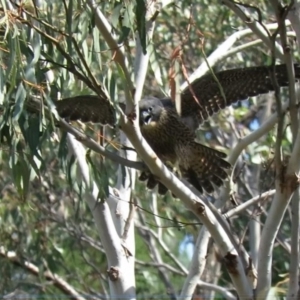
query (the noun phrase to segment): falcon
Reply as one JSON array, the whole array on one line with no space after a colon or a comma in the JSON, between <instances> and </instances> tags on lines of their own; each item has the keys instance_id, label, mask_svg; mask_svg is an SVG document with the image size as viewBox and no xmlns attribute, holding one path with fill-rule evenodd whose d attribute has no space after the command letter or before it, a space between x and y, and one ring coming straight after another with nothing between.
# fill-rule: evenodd
<instances>
[{"instance_id":1,"label":"falcon","mask_svg":"<svg viewBox=\"0 0 300 300\"><path fill-rule=\"evenodd\" d=\"M233 103L274 90L274 86L272 78L276 78L277 84L281 87L288 85L288 77L286 65L277 65L275 66L265 66L231 69L213 74L208 74L193 81L181 94L181 114L177 112L174 102L170 98L160 99L151 97L144 99L139 102L140 117L139 122L142 134L159 158L172 170L175 166L177 172L201 193L212 193L216 187L220 187L228 176L227 170L231 168L230 164L225 160L226 154L201 144L197 142L195 132L199 126L211 116ZM58 113L63 118L70 120L80 120L84 122L92 122L112 126L116 125L116 121L114 109L109 99L96 96L79 96L61 100L56 103ZM158 183L158 193L165 194L168 189L149 172L142 172L139 179L147 182L147 187L153 189ZM294 64L295 78L300 79L300 64Z\"/></svg>"}]
</instances>

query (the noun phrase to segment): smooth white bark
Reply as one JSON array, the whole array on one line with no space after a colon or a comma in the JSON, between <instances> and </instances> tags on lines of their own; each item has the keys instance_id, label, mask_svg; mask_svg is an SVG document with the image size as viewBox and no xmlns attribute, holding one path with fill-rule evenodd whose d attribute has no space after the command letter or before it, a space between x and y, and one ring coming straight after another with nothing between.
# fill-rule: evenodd
<instances>
[{"instance_id":1,"label":"smooth white bark","mask_svg":"<svg viewBox=\"0 0 300 300\"><path fill-rule=\"evenodd\" d=\"M196 242L192 259L189 266L189 272L186 278L180 294L180 299L185 300L190 300L192 296L199 281L199 279L205 267L206 263L207 248L210 236L210 235L206 228L203 225L200 231Z\"/></svg>"},{"instance_id":2,"label":"smooth white bark","mask_svg":"<svg viewBox=\"0 0 300 300\"><path fill-rule=\"evenodd\" d=\"M134 264L134 258L127 253L122 244L122 241L116 229L111 212L107 203L110 199L105 199L105 201L100 201L98 198L99 191L95 183L91 179L89 173L89 169L85 159L85 151L81 143L78 142L72 135L68 134L67 138L70 149L76 158L79 166L79 173L85 185L85 199L92 213L99 236L107 257L108 263L108 273L116 269L117 275L117 280L109 280L110 292L111 298L120 299L126 298L134 300L135 298Z\"/></svg>"}]
</instances>

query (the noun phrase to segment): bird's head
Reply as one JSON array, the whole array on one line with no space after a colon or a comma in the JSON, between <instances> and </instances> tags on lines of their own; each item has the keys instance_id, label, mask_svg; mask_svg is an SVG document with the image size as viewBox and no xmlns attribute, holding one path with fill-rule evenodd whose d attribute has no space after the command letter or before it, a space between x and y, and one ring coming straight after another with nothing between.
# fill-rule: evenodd
<instances>
[{"instance_id":1,"label":"bird's head","mask_svg":"<svg viewBox=\"0 0 300 300\"><path fill-rule=\"evenodd\" d=\"M155 126L159 120L164 109L163 105L160 100L161 99L155 98L149 98L145 99L142 99L139 103L139 108L140 116L139 118L140 126Z\"/></svg>"}]
</instances>

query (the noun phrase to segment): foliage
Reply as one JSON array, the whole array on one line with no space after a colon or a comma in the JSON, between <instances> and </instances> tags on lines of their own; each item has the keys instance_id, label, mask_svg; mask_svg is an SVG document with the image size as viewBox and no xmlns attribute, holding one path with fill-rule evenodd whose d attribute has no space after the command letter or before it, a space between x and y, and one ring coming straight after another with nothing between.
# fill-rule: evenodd
<instances>
[{"instance_id":1,"label":"foliage","mask_svg":"<svg viewBox=\"0 0 300 300\"><path fill-rule=\"evenodd\" d=\"M58 275L81 294L101 298L100 294L109 297L106 256L91 214L84 200L86 185L78 177L79 170L74 157L69 154L65 134L57 125L58 119L54 109L56 99L87 94L98 94L106 90L114 105L125 97L124 86L124 75L114 60L114 55L96 25L95 17L86 1L46 1L39 7L31 1L17 3L2 0L0 31L3 40L0 45L1 163L0 179L1 195L0 209L1 267L0 292L5 295L17 288L39 297L48 296L59 298L64 292L62 286L48 279L43 271L49 271ZM217 1L180 1L163 8L158 14L153 39L149 41L146 35L146 20L145 1L100 1L99 6L111 24L120 44L124 44L128 67L133 79L136 50L135 36L137 32L144 50L150 51L150 63L143 95L163 96L168 94L169 70L172 64L172 54L179 45L183 52L183 65L190 74L223 42L236 31L246 28L245 24L226 6ZM183 251L188 248L182 246L188 236L195 244L201 225L198 219L170 194L160 197L145 189L144 183L136 182L133 198L137 204L135 235L136 243L136 273L137 295L146 299L160 295L179 293L187 274L191 253ZM264 95L240 103L215 116L199 132L199 140L218 149L229 153L239 139L256 130L275 109L271 95ZM274 188L274 169L273 165L276 137L276 127L244 149L236 164L235 175L234 197L238 204ZM273 286L280 285L286 292L286 284L281 285L284 276L288 271L290 221L292 212L290 208L285 216L274 250ZM230 221L231 228L248 252L251 248L250 225L253 219L264 224L270 206L267 196L265 201L245 211ZM226 57L214 66L215 70L270 64L270 49L262 43L256 46ZM86 157L90 167L90 174L104 190L103 195L107 194L108 184L113 187L117 184L117 164L91 151ZM233 290L232 284L217 250L211 245L207 256L212 268L205 270L201 280ZM114 153L118 153L122 146L119 141L119 130L79 124L72 124ZM291 152L292 141L288 118L284 118L283 153L288 156ZM275 18L268 1L260 1L256 4L262 14L263 22L267 24ZM236 47L257 39L252 33L236 42ZM200 287L195 291L204 296L213 296L210 291ZM35 274L24 263L29 261L40 270ZM9 259L8 251L14 251L16 259ZM233 204L227 201L224 212L232 208ZM214 201L221 194L216 194L208 200ZM282 93L282 101L287 100L287 94ZM159 254L159 259L155 255L155 249ZM214 272L221 273L215 277Z\"/></svg>"}]
</instances>

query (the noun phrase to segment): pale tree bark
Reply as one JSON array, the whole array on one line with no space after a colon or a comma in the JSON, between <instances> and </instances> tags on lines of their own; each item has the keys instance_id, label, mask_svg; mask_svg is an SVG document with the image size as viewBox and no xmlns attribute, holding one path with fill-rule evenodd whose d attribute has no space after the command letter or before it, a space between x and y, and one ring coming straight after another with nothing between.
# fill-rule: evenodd
<instances>
[{"instance_id":1,"label":"pale tree bark","mask_svg":"<svg viewBox=\"0 0 300 300\"><path fill-rule=\"evenodd\" d=\"M241 5L237 5L234 1L228 0L224 0L223 3L236 14L239 18L245 22L245 26L246 24L252 32L256 34L263 42L266 45L270 48L272 47L272 43L269 37L265 27L259 22L255 20L246 8L245 6ZM275 50L276 56L280 58L281 59L283 59L283 51L280 45L276 42L275 45Z\"/></svg>"},{"instance_id":2,"label":"pale tree bark","mask_svg":"<svg viewBox=\"0 0 300 300\"><path fill-rule=\"evenodd\" d=\"M118 198L114 197L109 197L103 202L99 202L98 197L98 190L94 182L92 185L92 192L86 191L86 200L93 215L98 233L106 254L108 265L108 273L110 292L111 297L117 299L135 299L135 284L134 261L135 250L134 241L133 218L130 218L130 204L129 206L131 191L130 172L125 168L125 174L130 175L123 178L118 178L117 191ZM128 83L132 85L131 80L126 64L126 59L111 33L111 27L102 13L94 1L90 1L89 3L95 15L98 28L111 48L114 49L116 58L123 70ZM89 186L90 182L88 167L85 161L84 151L81 145L77 143L71 136L68 136L69 145L78 161L81 173L86 185ZM126 220L129 222L126 234L126 240L122 239L126 225ZM130 95L129 90L126 95ZM134 161L136 157L131 157Z\"/></svg>"},{"instance_id":3,"label":"pale tree bark","mask_svg":"<svg viewBox=\"0 0 300 300\"><path fill-rule=\"evenodd\" d=\"M283 15L282 8L277 0L271 1L277 17L279 31L284 51L284 56L287 66L289 74L289 78L290 100L289 105L291 120L291 128L293 135L293 150L285 172L282 165L281 150L282 128L283 124L281 119L279 119L277 134L276 149L275 155L276 177L275 181L276 191L275 197L272 203L265 225L263 229L259 251L258 268L258 279L257 296L265 298L270 290L272 277L272 263L274 242L282 221L284 214L289 203L298 187L298 180L297 175L300 169L300 163L298 158L300 153L300 141L298 113L296 109L296 99L294 71L292 58L290 51L286 51L288 44L286 37L286 30L282 16ZM277 93L275 93L276 99L278 116L281 112L281 103Z\"/></svg>"},{"instance_id":4,"label":"pale tree bark","mask_svg":"<svg viewBox=\"0 0 300 300\"><path fill-rule=\"evenodd\" d=\"M118 232L112 214L117 212L110 210L108 203L110 201L110 197L101 201L98 199L99 191L95 183L91 180L88 166L85 159L85 151L82 145L72 136L68 134L68 140L69 148L75 157L76 157L79 169L79 175L82 179L85 185L85 199L92 213L99 236L107 257L108 265L107 273L108 272L110 292L110 296L117 299L122 299L126 298L131 299L135 299L134 263L134 253L130 253L130 245L126 245L128 249L123 244L121 237Z\"/></svg>"},{"instance_id":5,"label":"pale tree bark","mask_svg":"<svg viewBox=\"0 0 300 300\"><path fill-rule=\"evenodd\" d=\"M125 168L125 175L122 170L123 166L119 166L118 179L116 189L112 193L117 194L118 197L109 197L103 203L97 199L99 192L94 182L92 185L92 190L86 192L86 199L94 218L96 226L108 260L108 272L110 291L110 296L115 299L135 299L135 284L134 261L135 252L134 231L134 207L130 203L132 191L134 187L135 177L135 170ZM126 113L130 113L134 108L131 92L133 91L133 86L128 69L128 64L120 46L116 42L109 24L95 2L91 0L88 3L96 17L96 23L99 30L112 50L112 55L115 55L115 60L121 67L125 75L126 84L125 91L127 103L126 108ZM149 54L143 55L138 36L137 39L137 53L135 63L135 84L137 87L134 98L136 104L141 97L149 58ZM68 140L70 148L77 159L81 175L87 187L90 185L90 179L83 148L72 136L68 135ZM124 156L131 161L136 161L136 153L133 151L125 151ZM152 21L147 22L148 29L148 39L152 36L154 25ZM132 146L125 135L121 133L121 143L128 147Z\"/></svg>"},{"instance_id":6,"label":"pale tree bark","mask_svg":"<svg viewBox=\"0 0 300 300\"><path fill-rule=\"evenodd\" d=\"M200 231L196 242L193 256L190 264L188 277L187 275L185 282L181 291L180 299L185 299L187 300L191 298L198 283L201 275L205 267L206 263L207 248L210 236L210 235L206 228L203 225Z\"/></svg>"},{"instance_id":7,"label":"pale tree bark","mask_svg":"<svg viewBox=\"0 0 300 300\"><path fill-rule=\"evenodd\" d=\"M291 206L292 212L291 238L291 248L290 261L289 278L290 278L288 290L287 299L291 300L294 299L299 298L299 293L300 289L299 284L299 271L300 247L299 243L300 231L300 217L299 188L294 194L292 198L292 202ZM296 2L291 8L288 14L287 18L289 19L296 34L297 40L298 49L300 49L300 2L296 0ZM296 125L293 133L294 137L297 136L296 129L297 131ZM294 118L298 117L296 115ZM299 89L298 92L299 95ZM298 116L299 119L299 113Z\"/></svg>"}]
</instances>

